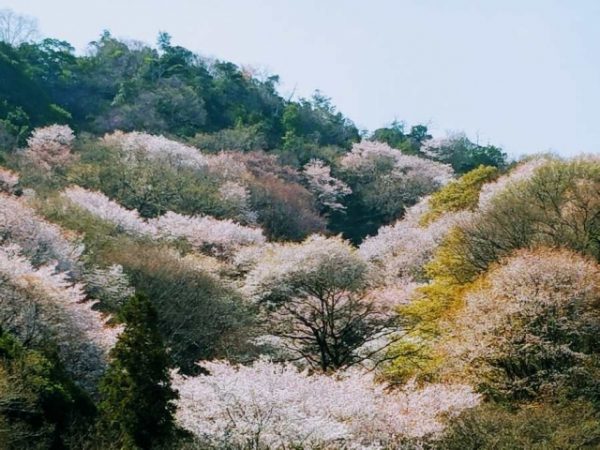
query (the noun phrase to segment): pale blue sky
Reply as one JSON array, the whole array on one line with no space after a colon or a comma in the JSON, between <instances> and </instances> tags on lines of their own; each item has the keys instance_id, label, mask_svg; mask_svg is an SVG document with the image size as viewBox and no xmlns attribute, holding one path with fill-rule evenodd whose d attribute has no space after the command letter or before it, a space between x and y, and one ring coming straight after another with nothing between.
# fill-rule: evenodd
<instances>
[{"instance_id":1,"label":"pale blue sky","mask_svg":"<svg viewBox=\"0 0 600 450\"><path fill-rule=\"evenodd\" d=\"M81 50L105 28L117 36L154 43L159 30L169 31L174 43L206 55L263 68L282 77L281 93L308 96L317 88L332 98L335 105L361 128L373 129L399 118L408 124L427 123L436 135L443 135L446 130L464 130L473 139L502 146L513 155L551 150L566 154L600 152L600 0L445 0L364 0L93 0L0 0L0 6L37 17L42 34L67 40Z\"/></svg>"}]
</instances>

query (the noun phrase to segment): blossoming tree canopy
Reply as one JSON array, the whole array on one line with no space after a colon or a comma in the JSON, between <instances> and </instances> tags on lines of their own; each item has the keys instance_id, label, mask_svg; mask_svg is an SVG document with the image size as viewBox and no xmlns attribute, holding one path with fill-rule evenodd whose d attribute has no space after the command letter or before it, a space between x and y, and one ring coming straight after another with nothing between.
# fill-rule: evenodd
<instances>
[{"instance_id":1,"label":"blossoming tree canopy","mask_svg":"<svg viewBox=\"0 0 600 450\"><path fill-rule=\"evenodd\" d=\"M480 398L466 385L427 385L421 388L413 384L393 393L386 392L384 385L373 383L371 374L353 370L335 377L301 372L291 364L285 365L274 364L266 360L261 360L250 366L237 366L219 361L202 364L211 374L194 377L173 376L180 396L177 420L184 428L205 440L205 444L217 446L225 442L236 445L252 442L258 447L279 448L291 445L313 448L394 448L407 438L417 439L440 433L443 428L442 416L455 414L478 403Z\"/></svg>"},{"instance_id":2,"label":"blossoming tree canopy","mask_svg":"<svg viewBox=\"0 0 600 450\"><path fill-rule=\"evenodd\" d=\"M245 290L267 313L268 322L267 333L279 336L286 347L298 356L303 357L311 365L325 371L362 362L384 348L387 343L384 339L380 346L364 355L359 350L376 340L396 332L394 311L387 304L367 295L368 290L376 281L370 266L350 244L337 237L328 238L316 235L299 244L275 245L266 251L246 277Z\"/></svg>"}]
</instances>

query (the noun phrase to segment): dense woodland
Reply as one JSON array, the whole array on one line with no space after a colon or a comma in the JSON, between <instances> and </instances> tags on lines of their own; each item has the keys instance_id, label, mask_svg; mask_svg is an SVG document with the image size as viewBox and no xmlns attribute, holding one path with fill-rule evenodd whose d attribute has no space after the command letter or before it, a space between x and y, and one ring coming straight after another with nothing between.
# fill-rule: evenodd
<instances>
[{"instance_id":1,"label":"dense woodland","mask_svg":"<svg viewBox=\"0 0 600 450\"><path fill-rule=\"evenodd\" d=\"M542 154L511 162L499 147L472 142L461 132L434 139L423 124L410 127L396 121L371 133L360 131L318 91L311 99L283 98L277 89L278 77L202 56L172 44L169 35L161 32L156 46L118 40L105 31L81 56L66 41L21 39L0 32L0 261L0 449L594 449L600 447L600 157L584 156L568 159Z\"/></svg>"}]
</instances>

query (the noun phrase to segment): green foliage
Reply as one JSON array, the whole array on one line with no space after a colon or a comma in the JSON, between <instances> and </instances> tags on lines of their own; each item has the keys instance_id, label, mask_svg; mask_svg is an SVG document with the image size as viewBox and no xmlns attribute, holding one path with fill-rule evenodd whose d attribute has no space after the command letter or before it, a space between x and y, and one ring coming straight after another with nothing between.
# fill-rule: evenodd
<instances>
[{"instance_id":1,"label":"green foliage","mask_svg":"<svg viewBox=\"0 0 600 450\"><path fill-rule=\"evenodd\" d=\"M440 145L426 148L425 152L430 158L443 163L450 164L456 173L463 174L468 172L482 165L496 167L503 170L507 165L507 155L499 148L492 145L482 146L472 142L463 134L456 134L442 141Z\"/></svg>"},{"instance_id":2,"label":"green foliage","mask_svg":"<svg viewBox=\"0 0 600 450\"><path fill-rule=\"evenodd\" d=\"M0 332L0 447L8 450L25 448L38 449L59 449L64 447L65 440L72 439L75 434L83 432L90 423L96 410L90 400L67 376L56 357L52 354L41 350L28 349L6 332Z\"/></svg>"},{"instance_id":3,"label":"green foliage","mask_svg":"<svg viewBox=\"0 0 600 450\"><path fill-rule=\"evenodd\" d=\"M461 266L450 265L445 270L460 278L462 272L467 271L473 274L483 272L495 261L517 249L538 246L563 246L588 255L600 260L600 203L598 199L597 190L600 183L600 162L580 160L568 162L557 161L548 163L539 168L531 179L514 185L494 198L490 207L480 214L476 220L462 228L463 239L454 242L447 251L461 256Z\"/></svg>"},{"instance_id":4,"label":"green foliage","mask_svg":"<svg viewBox=\"0 0 600 450\"><path fill-rule=\"evenodd\" d=\"M510 450L517 449L540 450L564 450L597 449L600 445L600 416L587 401L576 402L547 400L540 403L528 404L516 409L508 408L492 403L486 404L465 412L457 418L453 419L443 438L432 447L442 450Z\"/></svg>"},{"instance_id":5,"label":"green foliage","mask_svg":"<svg viewBox=\"0 0 600 450\"><path fill-rule=\"evenodd\" d=\"M190 261L184 261L171 249L141 242L137 243L115 241L113 246L109 246L104 249L104 260L108 263L121 264L137 291L147 294L158 314L156 325L160 332L174 362L187 373L197 371L196 361L204 359L210 359L227 356L233 358L242 354L248 350L246 340L252 330L253 318L251 307L242 301L238 294L216 277L208 274Z\"/></svg>"},{"instance_id":6,"label":"green foliage","mask_svg":"<svg viewBox=\"0 0 600 450\"><path fill-rule=\"evenodd\" d=\"M233 128L227 129L223 129L213 133L199 133L190 139L190 143L204 152L215 153L222 151L232 150L245 152L268 149L268 145L265 134L261 131L259 125L245 126L240 125Z\"/></svg>"},{"instance_id":7,"label":"green foliage","mask_svg":"<svg viewBox=\"0 0 600 450\"><path fill-rule=\"evenodd\" d=\"M101 416L101 430L123 449L140 449L159 448L172 437L174 429L174 401L178 394L171 388L169 370L171 364L157 326L158 316L150 301L142 295L136 295L126 304L121 313L125 328L111 352L111 363L101 383L100 389L102 400L99 407Z\"/></svg>"},{"instance_id":8,"label":"green foliage","mask_svg":"<svg viewBox=\"0 0 600 450\"><path fill-rule=\"evenodd\" d=\"M29 66L18 50L5 43L0 42L0 79L4 80L0 87L0 99L23 117L18 120L22 122L26 116L31 121L26 125L38 126L54 122L63 122L68 119L63 110L52 105L54 102L44 87L29 76ZM3 119L7 119L13 123L17 124L5 116Z\"/></svg>"},{"instance_id":9,"label":"green foliage","mask_svg":"<svg viewBox=\"0 0 600 450\"><path fill-rule=\"evenodd\" d=\"M461 176L458 180L452 181L441 189L433 194L429 200L429 211L422 216L421 221L423 226L433 221L446 212L454 212L464 210L475 210L478 204L480 190L483 184L493 181L498 176L498 171L495 167L487 166L481 166Z\"/></svg>"},{"instance_id":10,"label":"green foliage","mask_svg":"<svg viewBox=\"0 0 600 450\"><path fill-rule=\"evenodd\" d=\"M190 168L182 167L176 168L166 162L152 161L140 154L128 159L116 149L90 141L81 143L79 148L80 162L72 167L68 174L69 180L83 187L93 190L99 190L125 207L131 209L137 209L142 217L151 218L172 211L185 214L206 214L220 218L235 215L236 211L232 211L232 207L222 200L219 194L219 183L210 173L201 173Z\"/></svg>"},{"instance_id":11,"label":"green foliage","mask_svg":"<svg viewBox=\"0 0 600 450\"><path fill-rule=\"evenodd\" d=\"M389 127L380 128L375 130L370 136L370 140L387 143L391 147L401 150L403 153L411 155L424 156L421 151L421 147L424 142L432 137L428 132L427 126L421 125L412 126L409 133L405 133L405 127L403 122L393 121Z\"/></svg>"}]
</instances>

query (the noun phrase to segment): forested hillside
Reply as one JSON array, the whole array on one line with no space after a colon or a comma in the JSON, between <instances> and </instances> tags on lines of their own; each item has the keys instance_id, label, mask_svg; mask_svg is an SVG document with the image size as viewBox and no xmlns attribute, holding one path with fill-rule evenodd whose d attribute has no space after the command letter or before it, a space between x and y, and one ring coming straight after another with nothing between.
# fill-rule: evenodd
<instances>
[{"instance_id":1,"label":"forested hillside","mask_svg":"<svg viewBox=\"0 0 600 450\"><path fill-rule=\"evenodd\" d=\"M66 42L48 39L37 42L0 43L0 449L599 449L600 445L600 157L539 155L512 162L497 146L476 144L460 133L434 139L423 124L407 128L398 122L371 132L361 132L320 93L309 99L284 98L277 90L278 76L262 75L228 62L207 59L176 45L162 32L156 46L118 40L106 32L81 56Z\"/></svg>"}]
</instances>

